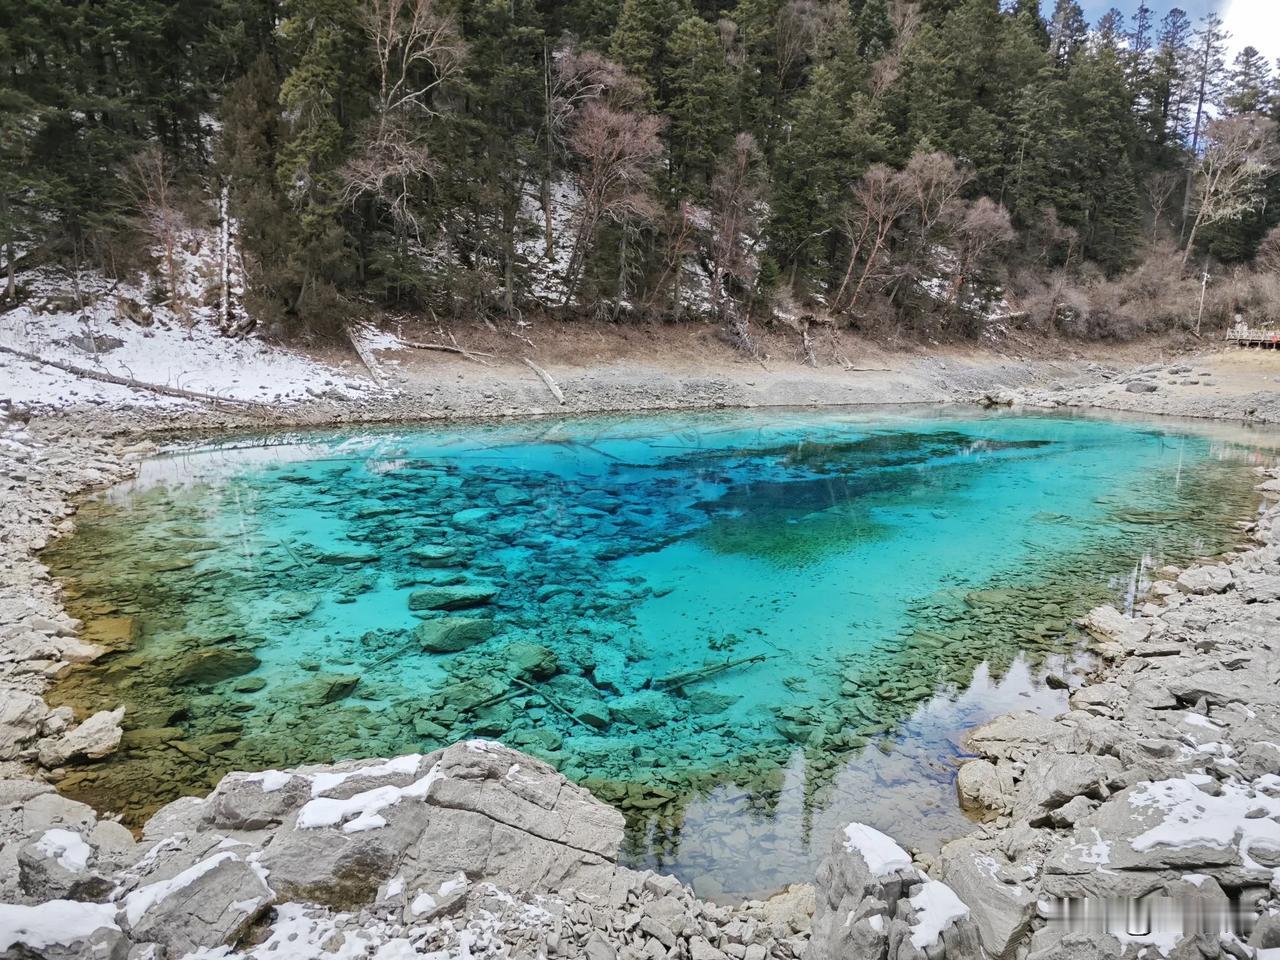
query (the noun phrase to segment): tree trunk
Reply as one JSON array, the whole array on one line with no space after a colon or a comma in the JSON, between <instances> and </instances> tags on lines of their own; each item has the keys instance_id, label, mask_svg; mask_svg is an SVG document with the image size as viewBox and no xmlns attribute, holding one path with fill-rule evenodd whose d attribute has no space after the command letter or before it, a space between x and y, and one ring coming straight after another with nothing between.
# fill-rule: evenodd
<instances>
[{"instance_id":1,"label":"tree trunk","mask_svg":"<svg viewBox=\"0 0 1280 960\"><path fill-rule=\"evenodd\" d=\"M7 264L6 271L5 301L16 302L16 253L12 228L7 228L4 245ZM9 199L7 193L0 192L0 223L8 223Z\"/></svg>"}]
</instances>

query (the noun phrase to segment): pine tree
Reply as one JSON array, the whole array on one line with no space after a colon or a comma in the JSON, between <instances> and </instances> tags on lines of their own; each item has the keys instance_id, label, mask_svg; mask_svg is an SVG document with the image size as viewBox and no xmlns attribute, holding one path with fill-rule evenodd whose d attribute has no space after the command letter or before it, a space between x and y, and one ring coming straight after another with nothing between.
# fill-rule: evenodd
<instances>
[{"instance_id":1,"label":"pine tree","mask_svg":"<svg viewBox=\"0 0 1280 960\"><path fill-rule=\"evenodd\" d=\"M1224 79L1225 62L1224 57L1227 35L1223 28L1221 18L1215 14L1209 14L1201 18L1201 27L1194 33L1193 68L1193 80L1195 91L1194 119L1191 132L1191 148L1193 155L1198 151L1205 125L1210 118L1207 108L1219 99Z\"/></svg>"},{"instance_id":2,"label":"pine tree","mask_svg":"<svg viewBox=\"0 0 1280 960\"><path fill-rule=\"evenodd\" d=\"M370 71L363 43L365 36L355 0L288 0L285 19L280 31L292 65L281 83L280 102L288 119L288 129L277 158L276 175L297 219L296 245L289 260L299 280L288 305L289 314L304 318L329 305L336 288L350 277L349 237L341 218L339 168L349 156L352 129L367 103L364 81Z\"/></svg>"},{"instance_id":3,"label":"pine tree","mask_svg":"<svg viewBox=\"0 0 1280 960\"><path fill-rule=\"evenodd\" d=\"M1222 108L1227 114L1265 113L1270 106L1273 94L1273 87L1269 63L1256 48L1247 45L1237 55L1222 97Z\"/></svg>"},{"instance_id":4,"label":"pine tree","mask_svg":"<svg viewBox=\"0 0 1280 960\"><path fill-rule=\"evenodd\" d=\"M974 169L977 190L999 196L1015 156L1014 117L1019 100L1045 64L1045 55L1022 20L1002 16L991 0L966 0L939 28L925 27L907 53L895 108L907 121L900 155L905 157L920 149L941 150L964 159Z\"/></svg>"},{"instance_id":5,"label":"pine tree","mask_svg":"<svg viewBox=\"0 0 1280 960\"><path fill-rule=\"evenodd\" d=\"M878 59L891 49L894 41L894 30L890 16L887 0L866 0L854 21L858 54L870 60Z\"/></svg>"},{"instance_id":6,"label":"pine tree","mask_svg":"<svg viewBox=\"0 0 1280 960\"><path fill-rule=\"evenodd\" d=\"M774 167L770 222L767 228L770 252L776 264L796 278L799 272L816 265L829 274L834 247L836 222L848 186L873 162L883 155L886 145L869 102L861 95L852 95L842 87L837 72L824 63L815 68L809 86L795 99L786 141L778 147Z\"/></svg>"},{"instance_id":7,"label":"pine tree","mask_svg":"<svg viewBox=\"0 0 1280 960\"><path fill-rule=\"evenodd\" d=\"M1130 95L1122 63L1114 50L1101 46L1096 52L1078 55L1065 78L1053 70L1045 70L1039 83L1029 87L1019 112L1020 158L1008 192L1011 207L1022 224L1034 223L1046 209L1054 210L1060 222L1079 231L1088 256L1114 270L1129 260L1138 226L1137 182L1130 158L1138 132L1132 113Z\"/></svg>"},{"instance_id":8,"label":"pine tree","mask_svg":"<svg viewBox=\"0 0 1280 960\"><path fill-rule=\"evenodd\" d=\"M694 14L690 0L624 0L616 28L610 42L610 56L645 84L652 106L663 110L669 102L668 78L673 66L670 44L673 27Z\"/></svg>"},{"instance_id":9,"label":"pine tree","mask_svg":"<svg viewBox=\"0 0 1280 960\"><path fill-rule=\"evenodd\" d=\"M1039 0L1016 0L1011 12L1018 24L1028 31L1035 43L1042 49L1048 48L1050 38L1048 29L1041 12Z\"/></svg>"},{"instance_id":10,"label":"pine tree","mask_svg":"<svg viewBox=\"0 0 1280 960\"><path fill-rule=\"evenodd\" d=\"M1143 119L1147 140L1158 148L1180 144L1189 125L1188 109L1189 95L1187 67L1192 30L1190 21L1182 10L1174 8L1162 20L1144 96L1146 111Z\"/></svg>"},{"instance_id":11,"label":"pine tree","mask_svg":"<svg viewBox=\"0 0 1280 960\"><path fill-rule=\"evenodd\" d=\"M1050 54L1060 66L1068 65L1087 40L1088 32L1088 23L1079 4L1073 0L1056 0L1053 13L1050 19Z\"/></svg>"},{"instance_id":12,"label":"pine tree","mask_svg":"<svg viewBox=\"0 0 1280 960\"><path fill-rule=\"evenodd\" d=\"M734 78L716 27L694 14L676 26L670 42L670 53L673 64L669 78L670 101L667 137L673 180L679 194L701 199L705 196L713 173L732 136L733 122L730 112L733 105Z\"/></svg>"}]
</instances>

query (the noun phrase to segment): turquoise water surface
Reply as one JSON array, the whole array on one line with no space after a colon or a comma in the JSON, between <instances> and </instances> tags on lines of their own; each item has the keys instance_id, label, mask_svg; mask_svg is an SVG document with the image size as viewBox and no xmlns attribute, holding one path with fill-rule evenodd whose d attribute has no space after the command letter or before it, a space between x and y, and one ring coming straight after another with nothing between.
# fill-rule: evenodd
<instances>
[{"instance_id":1,"label":"turquoise water surface","mask_svg":"<svg viewBox=\"0 0 1280 960\"><path fill-rule=\"evenodd\" d=\"M1250 467L1270 455L1254 443L1202 429L1066 417L936 413L775 411L669 415L279 437L174 454L149 462L140 479L84 505L76 534L47 553L74 610L113 654L62 679L53 697L85 711L123 702L128 708L125 748L107 763L70 771L62 788L137 823L162 801L207 790L224 772L428 749L468 736L493 736L544 758L628 814L630 861L676 871L708 892L762 892L809 876L835 825L857 816L924 846L964 828L950 793L959 731L1006 709L1060 709L1065 697L1041 682L1078 655L1069 621L1096 603L1136 596L1158 566L1224 550L1234 539L1234 522L1257 507Z\"/></svg>"}]
</instances>

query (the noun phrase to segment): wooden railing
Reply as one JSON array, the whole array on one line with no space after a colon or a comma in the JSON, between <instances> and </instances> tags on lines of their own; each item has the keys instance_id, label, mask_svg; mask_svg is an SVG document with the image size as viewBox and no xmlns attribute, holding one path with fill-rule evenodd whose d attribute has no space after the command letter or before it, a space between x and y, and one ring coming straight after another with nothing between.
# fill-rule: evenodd
<instances>
[{"instance_id":1,"label":"wooden railing","mask_svg":"<svg viewBox=\"0 0 1280 960\"><path fill-rule=\"evenodd\" d=\"M1280 330L1238 326L1229 330L1226 335L1226 341L1241 346L1274 349L1280 349Z\"/></svg>"}]
</instances>

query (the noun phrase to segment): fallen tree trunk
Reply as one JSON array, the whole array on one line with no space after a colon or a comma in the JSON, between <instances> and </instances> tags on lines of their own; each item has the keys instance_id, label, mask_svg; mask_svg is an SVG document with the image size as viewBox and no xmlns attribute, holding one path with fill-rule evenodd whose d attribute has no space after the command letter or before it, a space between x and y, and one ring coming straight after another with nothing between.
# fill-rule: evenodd
<instances>
[{"instance_id":1,"label":"fallen tree trunk","mask_svg":"<svg viewBox=\"0 0 1280 960\"><path fill-rule=\"evenodd\" d=\"M384 385L383 379L376 365L377 361L359 340L353 329L349 325L344 327L344 331L350 345L368 372L375 385L381 389Z\"/></svg>"},{"instance_id":2,"label":"fallen tree trunk","mask_svg":"<svg viewBox=\"0 0 1280 960\"><path fill-rule=\"evenodd\" d=\"M245 409L266 410L268 406L257 401L230 398L164 385L147 383L139 380L81 367L66 362L43 358L38 355L0 344L0 351L31 362L53 367L80 377L179 398L227 405Z\"/></svg>"},{"instance_id":3,"label":"fallen tree trunk","mask_svg":"<svg viewBox=\"0 0 1280 960\"><path fill-rule=\"evenodd\" d=\"M525 364L537 374L560 404L565 404L565 396L562 390L545 370L544 370L527 357L522 359Z\"/></svg>"},{"instance_id":4,"label":"fallen tree trunk","mask_svg":"<svg viewBox=\"0 0 1280 960\"><path fill-rule=\"evenodd\" d=\"M702 667L695 670L669 675L665 677L655 679L652 684L653 688L659 690L670 690L717 675L735 667L762 662L771 658L767 655L762 653L734 660L732 659Z\"/></svg>"},{"instance_id":5,"label":"fallen tree trunk","mask_svg":"<svg viewBox=\"0 0 1280 960\"><path fill-rule=\"evenodd\" d=\"M432 343L403 340L401 342L406 346L417 349L429 350L454 353L462 355L477 362L484 363L479 357L493 357L494 354L468 350L461 347L438 343Z\"/></svg>"}]
</instances>

